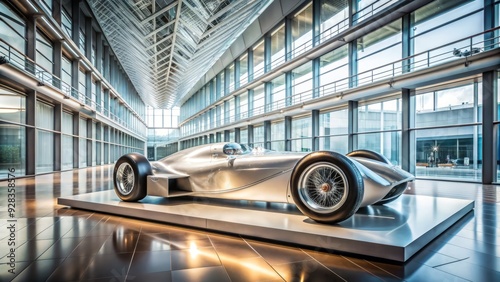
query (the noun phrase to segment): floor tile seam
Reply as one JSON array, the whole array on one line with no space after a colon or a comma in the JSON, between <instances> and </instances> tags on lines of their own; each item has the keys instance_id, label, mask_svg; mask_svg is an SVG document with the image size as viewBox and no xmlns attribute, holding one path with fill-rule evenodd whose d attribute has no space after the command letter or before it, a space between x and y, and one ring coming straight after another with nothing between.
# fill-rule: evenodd
<instances>
[{"instance_id":1,"label":"floor tile seam","mask_svg":"<svg viewBox=\"0 0 500 282\"><path fill-rule=\"evenodd\" d=\"M228 272L223 263L218 251L217 251L216 247L211 238L211 236L207 235L208 238L216 254L221 266L223 269L226 275L230 282L231 281L232 281L231 277L230 277ZM173 261L169 262L172 263L172 262Z\"/></svg>"},{"instance_id":2,"label":"floor tile seam","mask_svg":"<svg viewBox=\"0 0 500 282\"><path fill-rule=\"evenodd\" d=\"M470 259L470 257L464 257L466 258L459 259L455 259L455 260L450 262L444 263L438 265L432 266L428 265L433 268L437 268L442 266L447 265L458 262L468 260L466 259Z\"/></svg>"},{"instance_id":3,"label":"floor tile seam","mask_svg":"<svg viewBox=\"0 0 500 282\"><path fill-rule=\"evenodd\" d=\"M430 267L433 269L454 277L460 278L460 279L468 281L473 281L475 280L471 280L461 276L459 276L455 274L444 270L439 268L434 267ZM448 264L444 264L442 265L446 265Z\"/></svg>"},{"instance_id":4,"label":"floor tile seam","mask_svg":"<svg viewBox=\"0 0 500 282\"><path fill-rule=\"evenodd\" d=\"M455 234L454 233L454 237L459 237L465 239L472 240L476 242L479 242L496 246L500 246L500 244L494 244L489 241L491 240L484 240L472 238L466 236L459 233ZM498 235L497 234L496 239L490 241L495 241L500 242L500 235ZM485 234L487 233L479 232L474 232L474 234ZM492 234L486 234L489 235L494 235Z\"/></svg>"},{"instance_id":5,"label":"floor tile seam","mask_svg":"<svg viewBox=\"0 0 500 282\"><path fill-rule=\"evenodd\" d=\"M364 271L368 273L374 277L375 277L382 280L383 281L385 280L381 278L371 272L360 265L351 260L347 257L343 255L340 255L340 256L348 261L358 267Z\"/></svg>"},{"instance_id":6,"label":"floor tile seam","mask_svg":"<svg viewBox=\"0 0 500 282\"><path fill-rule=\"evenodd\" d=\"M490 256L495 257L499 259L500 259L500 257L496 255L482 251L480 251L477 249L476 248L472 249L468 247L464 247L464 246L457 244L459 243L455 243L448 241L445 243L453 246L458 247L459 247L463 249L467 249L465 250L470 251L477 253ZM499 247L498 245L494 245L489 243L485 243L491 245L495 247ZM476 241L475 239L474 241Z\"/></svg>"},{"instance_id":7,"label":"floor tile seam","mask_svg":"<svg viewBox=\"0 0 500 282\"><path fill-rule=\"evenodd\" d=\"M141 227L136 243L134 247L134 248L129 264L125 278L125 281L127 281L131 267L132 264L136 253L137 246L141 237L142 233L142 227Z\"/></svg>"},{"instance_id":8,"label":"floor tile seam","mask_svg":"<svg viewBox=\"0 0 500 282\"><path fill-rule=\"evenodd\" d=\"M269 265L274 272L284 281L286 281L286 280L273 266L270 262L266 259L252 246L251 245L245 238L242 238L245 243L257 254L259 255L259 257L263 259L265 263Z\"/></svg>"},{"instance_id":9,"label":"floor tile seam","mask_svg":"<svg viewBox=\"0 0 500 282\"><path fill-rule=\"evenodd\" d=\"M404 277L399 277L392 273L384 269L373 263L372 262L365 259L364 260L364 261L380 270L394 277L395 278L399 279L404 280ZM378 277L382 279L384 278L380 277Z\"/></svg>"},{"instance_id":10,"label":"floor tile seam","mask_svg":"<svg viewBox=\"0 0 500 282\"><path fill-rule=\"evenodd\" d=\"M310 254L306 252L302 249L300 250L303 250L306 255L310 257L315 261L324 267L331 272L344 281L348 282L346 281L349 281L345 279L341 276L331 269L315 258Z\"/></svg>"}]
</instances>

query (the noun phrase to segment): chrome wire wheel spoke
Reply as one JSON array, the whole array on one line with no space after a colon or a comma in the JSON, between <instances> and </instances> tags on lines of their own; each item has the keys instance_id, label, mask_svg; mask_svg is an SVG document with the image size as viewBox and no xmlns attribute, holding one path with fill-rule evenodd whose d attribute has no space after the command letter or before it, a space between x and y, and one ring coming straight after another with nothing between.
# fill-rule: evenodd
<instances>
[{"instance_id":1,"label":"chrome wire wheel spoke","mask_svg":"<svg viewBox=\"0 0 500 282\"><path fill-rule=\"evenodd\" d=\"M130 164L129 164L125 162L120 165L117 170L116 181L116 185L119 191L122 195L127 195L131 193L133 189L134 186L135 178L134 172Z\"/></svg>"},{"instance_id":2,"label":"chrome wire wheel spoke","mask_svg":"<svg viewBox=\"0 0 500 282\"><path fill-rule=\"evenodd\" d=\"M342 207L346 200L348 195L348 184L346 174L337 166L328 162L320 162L312 164L304 170L299 179L299 196L303 203L311 210L318 213L329 213Z\"/></svg>"}]
</instances>

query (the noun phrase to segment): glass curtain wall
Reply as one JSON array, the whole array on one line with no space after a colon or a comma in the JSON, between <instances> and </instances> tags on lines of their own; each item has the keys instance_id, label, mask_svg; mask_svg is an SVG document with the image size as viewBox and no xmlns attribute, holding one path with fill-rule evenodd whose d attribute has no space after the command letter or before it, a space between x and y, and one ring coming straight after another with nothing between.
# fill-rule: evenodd
<instances>
[{"instance_id":1,"label":"glass curtain wall","mask_svg":"<svg viewBox=\"0 0 500 282\"><path fill-rule=\"evenodd\" d=\"M295 104L307 101L313 98L313 92L312 69L312 62L308 62L300 66L293 70L291 74L292 78L291 92L292 94L292 104Z\"/></svg>"},{"instance_id":2,"label":"glass curtain wall","mask_svg":"<svg viewBox=\"0 0 500 282\"><path fill-rule=\"evenodd\" d=\"M240 86L242 86L248 83L248 56L246 53L240 57L239 60L239 78L238 76Z\"/></svg>"},{"instance_id":3,"label":"glass curtain wall","mask_svg":"<svg viewBox=\"0 0 500 282\"><path fill-rule=\"evenodd\" d=\"M264 74L265 70L265 47L264 40L261 40L253 49L253 71L252 75L253 79L249 79L249 81L253 81L252 80L257 78Z\"/></svg>"},{"instance_id":4,"label":"glass curtain wall","mask_svg":"<svg viewBox=\"0 0 500 282\"><path fill-rule=\"evenodd\" d=\"M36 105L36 127L37 125L36 134L37 141L36 144L37 147L36 152L36 173L50 172L54 170L54 132L53 134L54 126L54 108L53 106L37 100Z\"/></svg>"},{"instance_id":5,"label":"glass curtain wall","mask_svg":"<svg viewBox=\"0 0 500 282\"><path fill-rule=\"evenodd\" d=\"M53 46L49 39L39 31L37 31L36 36L36 55L35 59L37 64L35 74L37 78L45 83L52 85L52 76L54 65L53 60L54 62L54 55Z\"/></svg>"},{"instance_id":6,"label":"glass curtain wall","mask_svg":"<svg viewBox=\"0 0 500 282\"><path fill-rule=\"evenodd\" d=\"M402 59L402 20L397 20L383 27L381 27L375 31L356 40L357 58L357 69L358 73L357 80L357 85L361 85L373 82L385 78L394 76L402 73L402 62L392 63Z\"/></svg>"},{"instance_id":7,"label":"glass curtain wall","mask_svg":"<svg viewBox=\"0 0 500 282\"><path fill-rule=\"evenodd\" d=\"M414 98L415 102L416 170L416 177L445 178L454 179L458 178L476 181L480 181L482 172L482 155L481 151L482 137L480 130L481 103L482 97L480 90L482 86L480 82L470 81L461 82L429 89L422 89L417 92Z\"/></svg>"},{"instance_id":8,"label":"glass curtain wall","mask_svg":"<svg viewBox=\"0 0 500 282\"><path fill-rule=\"evenodd\" d=\"M22 17L21 17L3 2L0 2L0 38L4 42L0 41L0 54L4 54L7 53L8 47L7 45L10 45L17 50L13 52L10 58L10 63L22 69L26 68L25 67L25 62L24 55L26 51L26 23ZM35 70L33 69L28 70L32 72Z\"/></svg>"},{"instance_id":9,"label":"glass curtain wall","mask_svg":"<svg viewBox=\"0 0 500 282\"><path fill-rule=\"evenodd\" d=\"M79 124L79 159L80 165L79 163L79 168L82 168L87 167L87 119L81 118L80 117ZM113 160L114 162L117 158L116 153L115 155L115 151L113 148ZM113 143L117 143L116 142L113 138L112 141ZM114 133L114 131L112 135L113 137ZM115 146L112 147L115 148Z\"/></svg>"},{"instance_id":10,"label":"glass curtain wall","mask_svg":"<svg viewBox=\"0 0 500 282\"><path fill-rule=\"evenodd\" d=\"M357 148L372 150L380 153L387 157L394 165L401 165L401 127L402 123L401 98L389 98L389 100L360 103L358 106Z\"/></svg>"},{"instance_id":11,"label":"glass curtain wall","mask_svg":"<svg viewBox=\"0 0 500 282\"><path fill-rule=\"evenodd\" d=\"M328 150L338 152L342 154L348 153L348 109L338 109L329 111L321 112L319 118L319 146L320 150Z\"/></svg>"},{"instance_id":12,"label":"glass curtain wall","mask_svg":"<svg viewBox=\"0 0 500 282\"><path fill-rule=\"evenodd\" d=\"M274 31L271 35L271 69L273 69L282 64L285 62L285 25L283 24Z\"/></svg>"},{"instance_id":13,"label":"glass curtain wall","mask_svg":"<svg viewBox=\"0 0 500 282\"><path fill-rule=\"evenodd\" d=\"M272 80L270 84L271 86L271 96L270 94L271 100L268 104L267 107L268 111L270 111L282 109L286 106L285 101L286 94L285 75L283 74Z\"/></svg>"},{"instance_id":14,"label":"glass curtain wall","mask_svg":"<svg viewBox=\"0 0 500 282\"><path fill-rule=\"evenodd\" d=\"M302 116L298 117L292 117L292 130L291 134L292 140L292 151L303 152L307 152L312 151L312 139L311 141L312 133L311 116Z\"/></svg>"},{"instance_id":15,"label":"glass curtain wall","mask_svg":"<svg viewBox=\"0 0 500 282\"><path fill-rule=\"evenodd\" d=\"M320 71L319 84L320 82L319 96L323 96L332 94L349 88L349 82L348 49L348 45L344 45L320 57Z\"/></svg>"},{"instance_id":16,"label":"glass curtain wall","mask_svg":"<svg viewBox=\"0 0 500 282\"><path fill-rule=\"evenodd\" d=\"M26 147L26 130L25 126L26 122L26 101L25 96L5 88L0 88L0 179L4 179L8 178L9 169L15 169L15 176L22 176L26 174L25 170L26 164Z\"/></svg>"},{"instance_id":17,"label":"glass curtain wall","mask_svg":"<svg viewBox=\"0 0 500 282\"><path fill-rule=\"evenodd\" d=\"M312 48L312 42L313 10L312 1L307 5L302 10L295 14L291 21L292 38L292 47L291 45L292 53L292 58L296 57Z\"/></svg>"},{"instance_id":18,"label":"glass curtain wall","mask_svg":"<svg viewBox=\"0 0 500 282\"><path fill-rule=\"evenodd\" d=\"M342 31L348 28L349 23L348 22L349 13L348 4L348 0L321 0L320 26L320 41L321 43L338 34Z\"/></svg>"},{"instance_id":19,"label":"glass curtain wall","mask_svg":"<svg viewBox=\"0 0 500 282\"><path fill-rule=\"evenodd\" d=\"M249 116L255 116L261 114L263 114L265 109L264 110L265 100L265 95L264 91L265 87L262 83L261 85L254 89L253 92L253 103L252 114Z\"/></svg>"},{"instance_id":20,"label":"glass curtain wall","mask_svg":"<svg viewBox=\"0 0 500 282\"><path fill-rule=\"evenodd\" d=\"M264 136L264 126L261 124L254 126L253 132L254 134L254 138L253 147L264 147L264 141L265 143Z\"/></svg>"},{"instance_id":21,"label":"glass curtain wall","mask_svg":"<svg viewBox=\"0 0 500 282\"><path fill-rule=\"evenodd\" d=\"M484 31L484 26L483 22L484 15L483 10L484 0L459 0L455 1L437 0L413 12L414 24L412 31L411 43L415 54L419 54L414 59L414 69L426 68L435 64L440 64L446 61L457 59L463 56L464 52L470 51L471 42L468 40L459 40L468 36ZM474 45L474 48L483 48L482 42L483 36L476 38L473 43L479 43L479 45Z\"/></svg>"},{"instance_id":22,"label":"glass curtain wall","mask_svg":"<svg viewBox=\"0 0 500 282\"><path fill-rule=\"evenodd\" d=\"M285 129L284 122L283 120L279 120L271 123L271 148L272 150L281 151L285 151Z\"/></svg>"},{"instance_id":23,"label":"glass curtain wall","mask_svg":"<svg viewBox=\"0 0 500 282\"><path fill-rule=\"evenodd\" d=\"M63 112L62 117L62 123L61 130L62 128L61 143L61 160L62 158L61 168L62 170L73 169L73 151L74 153L73 146L73 116L71 113Z\"/></svg>"}]
</instances>

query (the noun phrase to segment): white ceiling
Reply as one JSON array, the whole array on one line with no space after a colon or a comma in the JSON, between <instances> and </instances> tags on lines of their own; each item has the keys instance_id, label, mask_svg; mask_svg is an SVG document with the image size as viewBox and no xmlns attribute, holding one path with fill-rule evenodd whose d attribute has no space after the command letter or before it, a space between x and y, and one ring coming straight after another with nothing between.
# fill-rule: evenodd
<instances>
[{"instance_id":1,"label":"white ceiling","mask_svg":"<svg viewBox=\"0 0 500 282\"><path fill-rule=\"evenodd\" d=\"M110 0L87 0L114 52L141 96L146 103L156 108L171 108L179 102L243 32L263 11L274 0Z\"/></svg>"}]
</instances>

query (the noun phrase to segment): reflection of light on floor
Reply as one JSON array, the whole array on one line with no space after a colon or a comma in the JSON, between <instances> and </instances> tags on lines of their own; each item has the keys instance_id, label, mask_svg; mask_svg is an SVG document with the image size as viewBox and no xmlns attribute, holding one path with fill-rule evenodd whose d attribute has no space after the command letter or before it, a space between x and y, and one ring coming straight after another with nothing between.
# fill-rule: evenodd
<instances>
[{"instance_id":1,"label":"reflection of light on floor","mask_svg":"<svg viewBox=\"0 0 500 282\"><path fill-rule=\"evenodd\" d=\"M195 242L191 242L190 245L190 249L189 249L191 256L191 257L195 258L199 253L199 251L197 247Z\"/></svg>"},{"instance_id":2,"label":"reflection of light on floor","mask_svg":"<svg viewBox=\"0 0 500 282\"><path fill-rule=\"evenodd\" d=\"M238 257L228 256L225 255L222 259L222 260L225 265L228 261L232 263L237 264L247 269L255 272L260 273L266 276L273 277L276 275L276 272L270 268L266 263L265 265L269 267L262 267L258 265L251 262L248 262L242 261L242 259Z\"/></svg>"}]
</instances>

